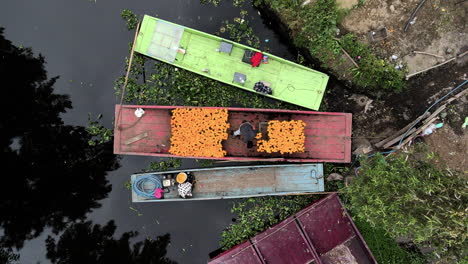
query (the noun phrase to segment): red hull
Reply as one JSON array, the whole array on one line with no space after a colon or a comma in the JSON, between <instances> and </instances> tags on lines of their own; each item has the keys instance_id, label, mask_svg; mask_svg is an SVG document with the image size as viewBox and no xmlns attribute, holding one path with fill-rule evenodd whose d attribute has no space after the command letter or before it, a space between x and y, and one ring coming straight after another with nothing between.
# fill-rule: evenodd
<instances>
[{"instance_id":1,"label":"red hull","mask_svg":"<svg viewBox=\"0 0 468 264\"><path fill-rule=\"evenodd\" d=\"M254 161L258 160L273 161L308 162L331 162L346 163L351 161L351 135L352 115L345 113L329 113L309 111L276 110L268 109L229 108L223 108L229 111L228 121L230 125L229 133L237 129L242 122L248 121L257 129L260 122L266 122L272 120L302 120L306 123L305 132L305 153L283 154L257 152L255 146L249 149L240 139L231 137L223 142L223 148L227 153L226 157L220 158L196 157L183 157L188 158ZM170 110L177 108L187 108L183 106L157 106L123 105L121 112L118 104L115 109L116 123L114 134L114 154L120 154L153 156L162 157L180 157L169 153L171 132L170 119ZM144 116L138 120L134 113L137 108L143 108L145 112ZM219 107L206 107L213 109L224 109Z\"/></svg>"},{"instance_id":2,"label":"red hull","mask_svg":"<svg viewBox=\"0 0 468 264\"><path fill-rule=\"evenodd\" d=\"M301 264L311 263L320 264L347 263L376 264L377 262L336 194L332 194L322 199L317 201L290 217L250 239L222 253L211 260L208 264L249 263L278 263Z\"/></svg>"}]
</instances>

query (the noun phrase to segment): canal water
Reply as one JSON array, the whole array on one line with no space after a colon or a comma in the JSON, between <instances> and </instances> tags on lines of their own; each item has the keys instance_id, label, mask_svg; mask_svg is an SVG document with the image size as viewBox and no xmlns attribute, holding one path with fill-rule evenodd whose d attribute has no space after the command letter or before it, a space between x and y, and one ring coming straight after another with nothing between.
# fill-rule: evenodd
<instances>
[{"instance_id":1,"label":"canal water","mask_svg":"<svg viewBox=\"0 0 468 264\"><path fill-rule=\"evenodd\" d=\"M219 30L222 21L231 20L238 15L241 9L232 6L231 1L222 1L218 7L200 4L197 0L42 0L3 0L0 9L0 27L5 27L4 36L16 46L31 47L35 55L42 54L45 58L48 77L61 76L55 85L55 93L69 95L74 107L61 116L67 125L86 126L89 112L93 115L103 114L103 123L105 127L112 128L114 106L117 101L114 90L114 80L125 73L124 61L129 49L128 44L132 41L134 32L128 31L120 15L122 9L129 9L138 15L148 14L209 33L214 33ZM230 211L233 201L222 200L212 201L199 201L153 204L131 204L130 191L124 187L124 183L129 180L129 175L146 168L150 162L159 159L147 157L125 156L120 160L121 166L118 170L109 172L107 177L113 187L107 198L99 201L102 206L87 215L87 219L96 224L104 224L113 219L117 227L114 237L119 237L123 232L136 231L140 234L132 242L167 234L171 235L166 257L179 263L206 263L209 253L217 249L222 230L230 223L233 216ZM249 20L263 47L268 47L273 54L289 59L294 59L294 55L265 24L256 10L247 3L241 8L248 11ZM50 263L46 258L45 238L53 233L46 229L39 237L27 241L20 251L20 263ZM193 161L185 160L183 166L193 166Z\"/></svg>"}]
</instances>

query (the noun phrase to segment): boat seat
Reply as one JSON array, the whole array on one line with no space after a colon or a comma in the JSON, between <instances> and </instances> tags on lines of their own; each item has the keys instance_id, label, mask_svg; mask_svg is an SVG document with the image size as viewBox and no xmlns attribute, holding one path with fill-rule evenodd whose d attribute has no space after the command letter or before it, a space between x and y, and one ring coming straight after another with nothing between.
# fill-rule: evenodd
<instances>
[{"instance_id":1,"label":"boat seat","mask_svg":"<svg viewBox=\"0 0 468 264\"><path fill-rule=\"evenodd\" d=\"M239 84L244 85L246 81L246 75L238 72L235 72L234 74L233 81L234 83L238 83Z\"/></svg>"},{"instance_id":2,"label":"boat seat","mask_svg":"<svg viewBox=\"0 0 468 264\"><path fill-rule=\"evenodd\" d=\"M242 62L246 63L250 65L252 64L251 62L251 58L254 56L255 52L256 51L249 50L245 50L244 53L242 60Z\"/></svg>"},{"instance_id":3,"label":"boat seat","mask_svg":"<svg viewBox=\"0 0 468 264\"><path fill-rule=\"evenodd\" d=\"M222 41L220 45L219 52L221 52L226 53L230 55L232 51L233 45L234 44L228 43L223 41L223 43Z\"/></svg>"}]
</instances>

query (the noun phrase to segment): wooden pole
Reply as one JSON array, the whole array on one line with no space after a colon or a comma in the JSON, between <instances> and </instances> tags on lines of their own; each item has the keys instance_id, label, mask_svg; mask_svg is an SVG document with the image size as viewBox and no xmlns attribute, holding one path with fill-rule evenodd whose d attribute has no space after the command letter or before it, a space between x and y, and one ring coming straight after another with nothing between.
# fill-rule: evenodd
<instances>
[{"instance_id":1,"label":"wooden pole","mask_svg":"<svg viewBox=\"0 0 468 264\"><path fill-rule=\"evenodd\" d=\"M379 148L383 146L390 141L395 138L406 132L409 128L418 123L419 121L428 116L428 113L425 113L417 118L417 119L410 123L406 126L398 131L398 132L387 138L375 144L375 146Z\"/></svg>"},{"instance_id":2,"label":"wooden pole","mask_svg":"<svg viewBox=\"0 0 468 264\"><path fill-rule=\"evenodd\" d=\"M408 79L416 75L430 70L444 65L458 58L460 58L468 54L468 51L467 51L450 59L446 61L436 65L428 68L424 70L413 73L406 76L406 79Z\"/></svg>"},{"instance_id":3,"label":"wooden pole","mask_svg":"<svg viewBox=\"0 0 468 264\"><path fill-rule=\"evenodd\" d=\"M358 68L359 68L359 66L354 60L347 52L339 43L340 39L336 38L333 39L336 40L338 44L340 47L340 48L347 58Z\"/></svg>"},{"instance_id":4,"label":"wooden pole","mask_svg":"<svg viewBox=\"0 0 468 264\"><path fill-rule=\"evenodd\" d=\"M438 55L425 52L417 51L413 51L413 53L418 54L420 54L432 56L439 58L446 59L442 56Z\"/></svg>"},{"instance_id":5,"label":"wooden pole","mask_svg":"<svg viewBox=\"0 0 468 264\"><path fill-rule=\"evenodd\" d=\"M126 86L128 81L128 77L130 72L131 67L133 58L135 45L137 38L139 30L140 25L140 21L139 21L136 28L133 42L131 50L130 57L128 65L127 70L124 81L124 84L123 84L121 97L119 110L118 115L116 119L116 126L120 121L121 113L123 101L125 93Z\"/></svg>"}]
</instances>

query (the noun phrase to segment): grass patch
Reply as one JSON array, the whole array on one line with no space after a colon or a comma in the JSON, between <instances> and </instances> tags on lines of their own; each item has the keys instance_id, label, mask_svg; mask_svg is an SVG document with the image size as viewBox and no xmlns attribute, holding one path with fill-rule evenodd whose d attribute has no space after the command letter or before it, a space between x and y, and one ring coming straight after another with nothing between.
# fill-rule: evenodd
<instances>
[{"instance_id":1,"label":"grass patch","mask_svg":"<svg viewBox=\"0 0 468 264\"><path fill-rule=\"evenodd\" d=\"M387 234L384 229L377 227L373 227L368 223L361 219L355 219L354 222L371 250L378 263L385 264L421 264L426 263L425 258L420 254L416 252L409 251L401 247L396 243L394 239Z\"/></svg>"}]
</instances>

